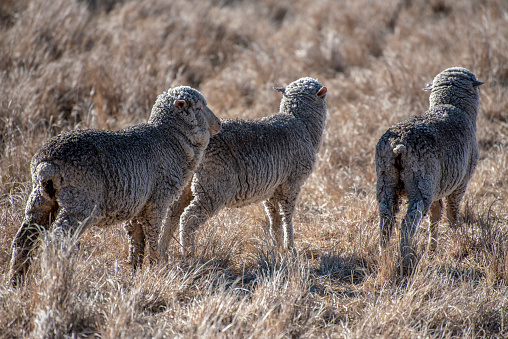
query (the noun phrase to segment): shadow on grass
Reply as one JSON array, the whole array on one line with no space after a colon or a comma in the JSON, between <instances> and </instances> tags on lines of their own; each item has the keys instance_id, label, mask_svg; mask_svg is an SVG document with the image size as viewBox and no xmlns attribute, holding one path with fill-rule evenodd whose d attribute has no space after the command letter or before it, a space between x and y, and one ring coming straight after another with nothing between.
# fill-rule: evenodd
<instances>
[{"instance_id":1,"label":"shadow on grass","mask_svg":"<svg viewBox=\"0 0 508 339\"><path fill-rule=\"evenodd\" d=\"M356 285L363 283L373 272L372 268L368 266L366 260L360 257L354 256L341 257L338 253L332 253L321 256L320 264L319 268L315 272L317 276L326 277L335 281Z\"/></svg>"},{"instance_id":2,"label":"shadow on grass","mask_svg":"<svg viewBox=\"0 0 508 339\"><path fill-rule=\"evenodd\" d=\"M435 271L437 276L451 280L452 282L463 283L471 283L477 285L481 283L485 278L485 273L481 270L473 268L460 268L452 267L452 265L442 265L435 267L431 267L430 269Z\"/></svg>"}]
</instances>

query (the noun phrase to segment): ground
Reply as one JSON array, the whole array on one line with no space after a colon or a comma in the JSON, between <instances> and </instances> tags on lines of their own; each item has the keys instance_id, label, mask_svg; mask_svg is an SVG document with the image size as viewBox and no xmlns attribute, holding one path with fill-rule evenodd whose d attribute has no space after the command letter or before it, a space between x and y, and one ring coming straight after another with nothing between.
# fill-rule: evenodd
<instances>
[{"instance_id":1,"label":"ground","mask_svg":"<svg viewBox=\"0 0 508 339\"><path fill-rule=\"evenodd\" d=\"M406 0L287 1L275 0L174 1L8 0L0 3L0 336L7 338L40 337L247 337L460 338L508 336L508 207L508 2L501 0L430 1ZM266 218L261 205L223 210L200 230L198 255L192 259L179 258L176 240L171 244L171 262L149 267L133 276L126 262L128 246L125 232L120 225L104 229L92 227L75 243L59 244L48 238L41 242L26 284L13 288L7 278L11 242L20 224L31 187L29 166L31 157L47 139L64 131L80 128L120 129L146 120L158 94L173 86L188 85L200 90L216 115L222 118L258 118L277 112L281 95L272 88L286 85L303 76L312 76L327 88L328 119L315 170L303 188L295 216L295 254L282 253L268 242ZM378 223L374 151L377 141L390 125L426 111L429 93L421 90L439 72L454 65L469 68L482 84L477 128L480 160L461 207L462 227L453 232L442 219L438 249L433 257L422 251L419 268L409 280L397 275L397 230L392 238L389 260L382 262L378 254ZM425 243L426 223L422 224L421 243Z\"/></svg>"}]
</instances>

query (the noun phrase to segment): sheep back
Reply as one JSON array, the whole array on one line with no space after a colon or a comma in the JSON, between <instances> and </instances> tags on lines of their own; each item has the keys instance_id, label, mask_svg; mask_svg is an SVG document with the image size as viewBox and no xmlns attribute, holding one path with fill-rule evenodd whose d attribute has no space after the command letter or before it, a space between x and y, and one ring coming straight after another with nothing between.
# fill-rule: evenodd
<instances>
[{"instance_id":1,"label":"sheep back","mask_svg":"<svg viewBox=\"0 0 508 339\"><path fill-rule=\"evenodd\" d=\"M212 186L217 187L213 190L205 189L210 193L220 189L220 197L213 196L210 200L224 200L227 207L240 207L265 200L274 193L275 188L284 182L291 181L297 182L306 179L312 172L316 157L309 134L299 132L305 129L304 125L292 116L283 114L279 114L257 121L223 120L223 128L221 133L212 138L201 163L195 173L193 183L193 191L200 192L200 185Z\"/></svg>"}]
</instances>

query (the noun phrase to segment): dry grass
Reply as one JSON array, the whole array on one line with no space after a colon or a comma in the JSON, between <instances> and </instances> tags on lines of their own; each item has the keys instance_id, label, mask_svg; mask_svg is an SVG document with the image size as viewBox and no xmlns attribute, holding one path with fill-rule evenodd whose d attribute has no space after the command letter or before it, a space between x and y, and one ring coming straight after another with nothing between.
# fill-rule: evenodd
<instances>
[{"instance_id":1,"label":"dry grass","mask_svg":"<svg viewBox=\"0 0 508 339\"><path fill-rule=\"evenodd\" d=\"M508 3L503 0L431 0L260 1L222 0L200 1L127 0L17 1L1 1L0 7L0 338L123 337L228 337L235 338L326 337L461 338L508 337L508 38ZM266 223L261 206L255 205L239 210L224 210L201 230L199 255L191 261L175 257L168 266L153 266L133 276L124 261L127 255L126 235L120 226L104 229L92 228L75 244L57 245L49 239L43 240L26 284L14 290L6 279L10 244L20 224L30 188L29 163L32 155L49 137L74 128L121 128L146 120L156 95L170 87L183 84L199 88L218 117L258 118L277 111L280 97L271 87L284 85L302 76L312 76L328 87L329 118L315 171L302 190L295 221L297 255L283 254L266 243ZM459 65L469 68L486 84L482 86L478 134L481 158L462 205L463 226L455 233L442 224L438 251L432 258L424 254L417 272L408 280L401 282L396 273L396 240L392 241L393 261L380 262L377 254L378 220L375 193L374 145L389 125L425 111L429 95L420 89L443 69Z\"/></svg>"}]
</instances>

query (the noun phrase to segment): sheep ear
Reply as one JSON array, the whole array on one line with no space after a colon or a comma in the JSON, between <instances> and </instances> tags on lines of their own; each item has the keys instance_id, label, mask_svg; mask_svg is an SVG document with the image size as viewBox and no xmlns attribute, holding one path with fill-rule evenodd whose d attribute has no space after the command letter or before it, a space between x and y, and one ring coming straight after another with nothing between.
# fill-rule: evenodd
<instances>
[{"instance_id":1,"label":"sheep ear","mask_svg":"<svg viewBox=\"0 0 508 339\"><path fill-rule=\"evenodd\" d=\"M427 87L422 88L422 90L427 91L433 90L432 89L433 87L433 83L430 83L425 86Z\"/></svg>"},{"instance_id":2,"label":"sheep ear","mask_svg":"<svg viewBox=\"0 0 508 339\"><path fill-rule=\"evenodd\" d=\"M327 93L327 88L323 86L317 93L317 96L322 97Z\"/></svg>"},{"instance_id":3,"label":"sheep ear","mask_svg":"<svg viewBox=\"0 0 508 339\"><path fill-rule=\"evenodd\" d=\"M473 87L476 87L481 85L485 83L484 82L476 81L477 80L473 81Z\"/></svg>"},{"instance_id":4,"label":"sheep ear","mask_svg":"<svg viewBox=\"0 0 508 339\"><path fill-rule=\"evenodd\" d=\"M284 94L285 94L285 88L283 87L273 87L274 90L281 92Z\"/></svg>"},{"instance_id":5,"label":"sheep ear","mask_svg":"<svg viewBox=\"0 0 508 339\"><path fill-rule=\"evenodd\" d=\"M187 106L187 104L185 100L174 100L174 104L177 108L182 109L186 108Z\"/></svg>"}]
</instances>

